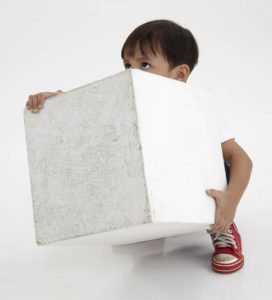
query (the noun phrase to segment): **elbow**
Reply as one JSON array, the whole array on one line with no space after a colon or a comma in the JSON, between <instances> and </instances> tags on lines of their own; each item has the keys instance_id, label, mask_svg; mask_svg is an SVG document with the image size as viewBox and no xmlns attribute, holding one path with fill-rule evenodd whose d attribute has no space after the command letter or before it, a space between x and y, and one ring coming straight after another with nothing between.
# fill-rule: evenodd
<instances>
[{"instance_id":1,"label":"elbow","mask_svg":"<svg viewBox=\"0 0 272 300\"><path fill-rule=\"evenodd\" d=\"M252 170L253 166L253 162L252 160L245 151L244 151L240 152L240 153L236 155L232 155L231 158L236 157L239 159L240 159L244 160L247 165L249 166L250 170Z\"/></svg>"},{"instance_id":2,"label":"elbow","mask_svg":"<svg viewBox=\"0 0 272 300\"><path fill-rule=\"evenodd\" d=\"M248 165L252 171L253 166L253 162L251 158L249 156L244 150L243 153L245 157L245 158L247 161Z\"/></svg>"}]
</instances>

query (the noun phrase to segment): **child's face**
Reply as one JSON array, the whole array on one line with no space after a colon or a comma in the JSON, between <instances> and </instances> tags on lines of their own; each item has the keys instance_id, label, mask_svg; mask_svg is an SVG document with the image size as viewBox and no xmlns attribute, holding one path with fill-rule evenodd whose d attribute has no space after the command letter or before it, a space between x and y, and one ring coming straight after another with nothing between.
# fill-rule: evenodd
<instances>
[{"instance_id":1,"label":"child's face","mask_svg":"<svg viewBox=\"0 0 272 300\"><path fill-rule=\"evenodd\" d=\"M189 75L189 67L185 64L176 66L173 70L169 70L169 65L162 55L158 53L155 57L151 50L146 52L146 57L143 57L139 47L139 44L137 43L133 57L127 57L125 53L123 62L125 69L133 68L142 70L159 75L186 82Z\"/></svg>"}]
</instances>

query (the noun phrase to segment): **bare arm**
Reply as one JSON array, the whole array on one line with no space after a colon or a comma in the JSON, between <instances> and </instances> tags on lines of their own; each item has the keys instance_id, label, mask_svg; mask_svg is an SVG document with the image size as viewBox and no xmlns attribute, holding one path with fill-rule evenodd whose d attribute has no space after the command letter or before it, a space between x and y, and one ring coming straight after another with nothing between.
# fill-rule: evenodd
<instances>
[{"instance_id":1,"label":"bare arm","mask_svg":"<svg viewBox=\"0 0 272 300\"><path fill-rule=\"evenodd\" d=\"M244 150L240 147L238 143L236 143L234 139L230 139L222 144L222 148L224 160L230 164L230 178L229 183L226 190L231 196L233 207L237 207L242 196L249 182L250 177L253 165L252 161Z\"/></svg>"}]
</instances>

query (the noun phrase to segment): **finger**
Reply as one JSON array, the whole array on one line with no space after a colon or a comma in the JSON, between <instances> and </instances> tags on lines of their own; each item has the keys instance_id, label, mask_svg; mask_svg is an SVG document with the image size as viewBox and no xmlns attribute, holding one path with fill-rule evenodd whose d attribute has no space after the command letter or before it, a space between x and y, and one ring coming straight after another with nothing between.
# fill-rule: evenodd
<instances>
[{"instance_id":1,"label":"finger","mask_svg":"<svg viewBox=\"0 0 272 300\"><path fill-rule=\"evenodd\" d=\"M214 226L212 230L214 232L218 232L218 227L216 227Z\"/></svg>"},{"instance_id":2,"label":"finger","mask_svg":"<svg viewBox=\"0 0 272 300\"><path fill-rule=\"evenodd\" d=\"M33 113L33 95L30 95L29 105L30 107L30 109Z\"/></svg>"},{"instance_id":3,"label":"finger","mask_svg":"<svg viewBox=\"0 0 272 300\"><path fill-rule=\"evenodd\" d=\"M220 222L216 222L214 227L214 231L216 232L220 232L223 228L222 223Z\"/></svg>"},{"instance_id":4,"label":"finger","mask_svg":"<svg viewBox=\"0 0 272 300\"><path fill-rule=\"evenodd\" d=\"M227 233L228 231L228 227L222 227L222 233Z\"/></svg>"},{"instance_id":5,"label":"finger","mask_svg":"<svg viewBox=\"0 0 272 300\"><path fill-rule=\"evenodd\" d=\"M51 97L53 93L51 92L43 92L43 99L45 100L50 97Z\"/></svg>"},{"instance_id":6,"label":"finger","mask_svg":"<svg viewBox=\"0 0 272 300\"><path fill-rule=\"evenodd\" d=\"M41 94L37 94L37 110L41 109L40 108L39 105L40 107L41 98Z\"/></svg>"},{"instance_id":7,"label":"finger","mask_svg":"<svg viewBox=\"0 0 272 300\"><path fill-rule=\"evenodd\" d=\"M214 233L218 233L220 231L218 229L214 227L212 230Z\"/></svg>"},{"instance_id":8,"label":"finger","mask_svg":"<svg viewBox=\"0 0 272 300\"><path fill-rule=\"evenodd\" d=\"M216 224L211 224L211 230L214 232L216 232L218 228L217 224L215 223Z\"/></svg>"},{"instance_id":9,"label":"finger","mask_svg":"<svg viewBox=\"0 0 272 300\"><path fill-rule=\"evenodd\" d=\"M227 233L230 228L230 225L232 224L227 224L225 228L225 229Z\"/></svg>"},{"instance_id":10,"label":"finger","mask_svg":"<svg viewBox=\"0 0 272 300\"><path fill-rule=\"evenodd\" d=\"M225 227L223 229L225 233L228 232L229 229L231 224L228 222L227 221L223 227Z\"/></svg>"},{"instance_id":11,"label":"finger","mask_svg":"<svg viewBox=\"0 0 272 300\"><path fill-rule=\"evenodd\" d=\"M37 106L38 104L38 108L39 110L42 106L43 100L43 94L41 93L39 94L38 95L38 101Z\"/></svg>"},{"instance_id":12,"label":"finger","mask_svg":"<svg viewBox=\"0 0 272 300\"><path fill-rule=\"evenodd\" d=\"M37 108L38 99L38 95L37 94L33 96L33 107L35 113L38 109Z\"/></svg>"},{"instance_id":13,"label":"finger","mask_svg":"<svg viewBox=\"0 0 272 300\"><path fill-rule=\"evenodd\" d=\"M31 99L32 95L29 95L28 100L26 103L27 108L30 109L31 107Z\"/></svg>"},{"instance_id":14,"label":"finger","mask_svg":"<svg viewBox=\"0 0 272 300\"><path fill-rule=\"evenodd\" d=\"M44 99L45 100L51 97L60 94L56 92L45 92L43 93Z\"/></svg>"},{"instance_id":15,"label":"finger","mask_svg":"<svg viewBox=\"0 0 272 300\"><path fill-rule=\"evenodd\" d=\"M228 224L224 223L222 223L220 227L220 231L223 233L227 233L229 228Z\"/></svg>"},{"instance_id":16,"label":"finger","mask_svg":"<svg viewBox=\"0 0 272 300\"><path fill-rule=\"evenodd\" d=\"M218 212L217 212L215 220L214 228L217 229L221 226L221 218Z\"/></svg>"},{"instance_id":17,"label":"finger","mask_svg":"<svg viewBox=\"0 0 272 300\"><path fill-rule=\"evenodd\" d=\"M44 106L45 98L43 93L41 96L41 103L40 104L41 108Z\"/></svg>"},{"instance_id":18,"label":"finger","mask_svg":"<svg viewBox=\"0 0 272 300\"><path fill-rule=\"evenodd\" d=\"M222 227L219 226L215 228L214 231L215 232L222 233Z\"/></svg>"}]
</instances>

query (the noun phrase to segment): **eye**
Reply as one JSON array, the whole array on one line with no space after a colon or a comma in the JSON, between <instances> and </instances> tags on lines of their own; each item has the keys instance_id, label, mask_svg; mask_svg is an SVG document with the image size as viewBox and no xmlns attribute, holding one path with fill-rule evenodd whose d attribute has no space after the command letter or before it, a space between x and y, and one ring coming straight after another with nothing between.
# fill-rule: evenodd
<instances>
[{"instance_id":1,"label":"eye","mask_svg":"<svg viewBox=\"0 0 272 300\"><path fill-rule=\"evenodd\" d=\"M131 65L127 63L125 65L125 69L128 69L130 67L127 67ZM144 62L143 61L142 66L145 65L149 65L149 66L151 65L146 62ZM144 69L148 69L146 68L144 67Z\"/></svg>"},{"instance_id":2,"label":"eye","mask_svg":"<svg viewBox=\"0 0 272 300\"><path fill-rule=\"evenodd\" d=\"M142 66L144 64L146 64L150 66L147 62L143 62ZM144 67L144 69L145 69L145 68Z\"/></svg>"}]
</instances>

